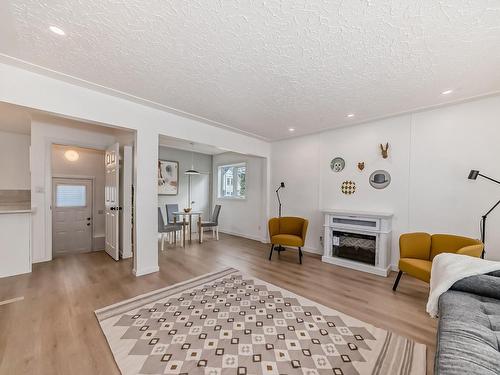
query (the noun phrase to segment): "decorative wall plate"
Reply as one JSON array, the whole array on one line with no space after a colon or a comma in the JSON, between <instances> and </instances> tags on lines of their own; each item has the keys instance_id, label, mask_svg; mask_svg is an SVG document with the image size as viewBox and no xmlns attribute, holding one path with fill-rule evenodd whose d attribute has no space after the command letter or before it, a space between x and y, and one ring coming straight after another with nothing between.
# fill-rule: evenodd
<instances>
[{"instance_id":1,"label":"decorative wall plate","mask_svg":"<svg viewBox=\"0 0 500 375\"><path fill-rule=\"evenodd\" d=\"M333 172L341 172L345 167L345 161L343 158L339 157L335 157L335 158L331 160L330 166Z\"/></svg>"},{"instance_id":2,"label":"decorative wall plate","mask_svg":"<svg viewBox=\"0 0 500 375\"><path fill-rule=\"evenodd\" d=\"M376 170L370 175L369 180L370 185L376 189L383 189L387 187L390 183L391 182L391 178L390 173L384 170Z\"/></svg>"},{"instance_id":3,"label":"decorative wall plate","mask_svg":"<svg viewBox=\"0 0 500 375\"><path fill-rule=\"evenodd\" d=\"M346 181L344 181L341 186L341 190L343 194L350 195L354 194L356 190L356 184L354 181L348 180Z\"/></svg>"}]
</instances>

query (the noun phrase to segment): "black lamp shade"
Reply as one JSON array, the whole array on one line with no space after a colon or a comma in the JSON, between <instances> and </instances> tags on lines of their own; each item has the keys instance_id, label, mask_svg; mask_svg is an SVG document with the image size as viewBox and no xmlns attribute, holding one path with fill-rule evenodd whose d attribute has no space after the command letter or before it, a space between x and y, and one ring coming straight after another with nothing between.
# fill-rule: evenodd
<instances>
[{"instance_id":1,"label":"black lamp shade","mask_svg":"<svg viewBox=\"0 0 500 375\"><path fill-rule=\"evenodd\" d=\"M472 180L476 180L479 174L479 171L477 170L471 170L468 176L468 179Z\"/></svg>"}]
</instances>

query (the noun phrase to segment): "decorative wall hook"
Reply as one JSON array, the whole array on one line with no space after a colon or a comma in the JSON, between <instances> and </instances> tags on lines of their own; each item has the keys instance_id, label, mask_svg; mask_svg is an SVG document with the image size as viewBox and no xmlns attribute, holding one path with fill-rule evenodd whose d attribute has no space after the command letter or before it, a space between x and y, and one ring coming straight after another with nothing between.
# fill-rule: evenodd
<instances>
[{"instance_id":1,"label":"decorative wall hook","mask_svg":"<svg viewBox=\"0 0 500 375\"><path fill-rule=\"evenodd\" d=\"M386 143L385 148L381 143L380 145L382 157L385 159L389 157L388 156L389 143Z\"/></svg>"}]
</instances>

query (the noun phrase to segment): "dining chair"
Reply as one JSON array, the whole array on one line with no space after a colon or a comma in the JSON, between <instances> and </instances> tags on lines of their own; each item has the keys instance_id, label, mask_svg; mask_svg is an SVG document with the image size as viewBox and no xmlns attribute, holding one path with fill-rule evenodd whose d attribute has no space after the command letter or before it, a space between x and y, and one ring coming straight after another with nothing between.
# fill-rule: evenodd
<instances>
[{"instance_id":1,"label":"dining chair","mask_svg":"<svg viewBox=\"0 0 500 375\"><path fill-rule=\"evenodd\" d=\"M181 229L182 229L182 224L178 225L170 224L165 224L163 217L163 215L159 206L158 209L158 231L161 235L161 251L164 251L165 235L168 234L173 234L174 236L174 244L176 241L176 232Z\"/></svg>"},{"instance_id":2,"label":"dining chair","mask_svg":"<svg viewBox=\"0 0 500 375\"><path fill-rule=\"evenodd\" d=\"M181 230L182 232L182 236L185 236L184 229L185 231L184 225L186 225L183 221L179 221L178 218L175 220L176 218L174 214L175 212L179 212L179 205L177 204L167 204L165 205L166 211L168 224L170 225L174 225L178 226L178 231L174 233L175 240L177 235ZM179 239L182 240L182 238ZM183 243L184 245L184 240Z\"/></svg>"},{"instance_id":3,"label":"dining chair","mask_svg":"<svg viewBox=\"0 0 500 375\"><path fill-rule=\"evenodd\" d=\"M179 210L179 205L177 204L166 204L167 222L170 224L174 223L174 212L178 212Z\"/></svg>"},{"instance_id":4,"label":"dining chair","mask_svg":"<svg viewBox=\"0 0 500 375\"><path fill-rule=\"evenodd\" d=\"M221 205L215 205L214 210L211 218L210 221L201 221L199 231L200 229L200 243L203 242L203 229L206 228L212 228L213 239L214 238L216 238L216 240L219 240L219 235L218 224L219 216L221 208Z\"/></svg>"}]
</instances>

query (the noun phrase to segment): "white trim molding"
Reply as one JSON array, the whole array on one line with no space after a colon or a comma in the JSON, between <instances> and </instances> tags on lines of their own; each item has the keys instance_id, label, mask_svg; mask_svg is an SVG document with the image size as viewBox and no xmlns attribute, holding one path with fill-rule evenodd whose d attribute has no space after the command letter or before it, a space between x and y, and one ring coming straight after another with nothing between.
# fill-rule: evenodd
<instances>
[{"instance_id":1,"label":"white trim molding","mask_svg":"<svg viewBox=\"0 0 500 375\"><path fill-rule=\"evenodd\" d=\"M159 266L155 266L157 267L153 267L137 270L134 268L132 271L133 275L137 277L149 274L154 273L159 271Z\"/></svg>"}]
</instances>

